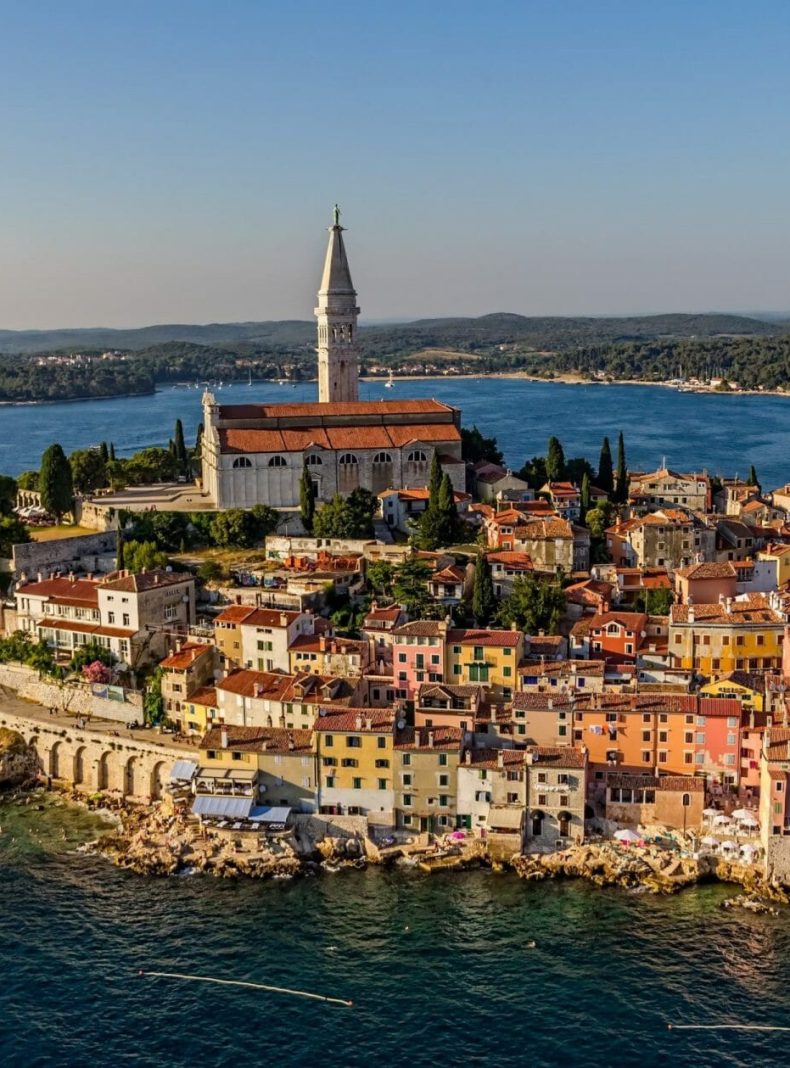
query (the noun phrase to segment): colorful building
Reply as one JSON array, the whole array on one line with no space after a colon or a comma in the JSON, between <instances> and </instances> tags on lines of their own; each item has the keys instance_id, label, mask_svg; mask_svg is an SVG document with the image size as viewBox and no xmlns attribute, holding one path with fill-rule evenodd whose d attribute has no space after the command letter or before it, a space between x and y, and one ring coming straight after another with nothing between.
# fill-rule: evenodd
<instances>
[{"instance_id":1,"label":"colorful building","mask_svg":"<svg viewBox=\"0 0 790 1068\"><path fill-rule=\"evenodd\" d=\"M463 732L456 727L439 726L430 728L415 728L406 726L396 731L394 749L395 813L398 828L423 833L442 833L456 827L458 785L457 780Z\"/></svg>"},{"instance_id":2,"label":"colorful building","mask_svg":"<svg viewBox=\"0 0 790 1068\"><path fill-rule=\"evenodd\" d=\"M427 682L443 683L445 676L445 647L448 627L445 621L416 620L405 624L393 630L393 676L396 695L399 699L413 702L421 685ZM462 680L453 678L448 681L457 682Z\"/></svg>"},{"instance_id":3,"label":"colorful building","mask_svg":"<svg viewBox=\"0 0 790 1068\"><path fill-rule=\"evenodd\" d=\"M446 632L445 663L445 678L452 683L464 685L480 683L505 699L511 698L516 686L518 665L524 654L524 634L518 630L453 629Z\"/></svg>"},{"instance_id":4,"label":"colorful building","mask_svg":"<svg viewBox=\"0 0 790 1068\"><path fill-rule=\"evenodd\" d=\"M725 675L735 671L755 672L781 668L784 620L763 594L754 594L713 604L673 605L670 610L669 633L669 653L671 666L683 669L692 669L707 677Z\"/></svg>"},{"instance_id":5,"label":"colorful building","mask_svg":"<svg viewBox=\"0 0 790 1068\"><path fill-rule=\"evenodd\" d=\"M369 824L392 826L394 819L395 789L393 755L395 712L390 709L352 709L341 711L322 707L313 725L319 768L319 786L318 803L319 811L326 814L367 816Z\"/></svg>"}]
</instances>

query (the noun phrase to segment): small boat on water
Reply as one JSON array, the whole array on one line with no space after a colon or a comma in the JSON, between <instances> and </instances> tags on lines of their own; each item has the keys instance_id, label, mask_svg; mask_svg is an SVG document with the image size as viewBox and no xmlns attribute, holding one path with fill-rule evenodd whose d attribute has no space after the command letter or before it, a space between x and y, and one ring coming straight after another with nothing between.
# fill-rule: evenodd
<instances>
[{"instance_id":1,"label":"small boat on water","mask_svg":"<svg viewBox=\"0 0 790 1068\"><path fill-rule=\"evenodd\" d=\"M393 388L394 384L394 379L392 370L390 370L388 379L385 384L385 388L389 389Z\"/></svg>"}]
</instances>

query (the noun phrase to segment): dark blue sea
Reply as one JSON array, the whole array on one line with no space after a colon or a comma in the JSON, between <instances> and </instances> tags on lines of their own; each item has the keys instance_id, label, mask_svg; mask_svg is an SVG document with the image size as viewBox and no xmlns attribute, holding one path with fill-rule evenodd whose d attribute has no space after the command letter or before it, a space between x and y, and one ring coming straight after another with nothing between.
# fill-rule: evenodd
<instances>
[{"instance_id":1,"label":"dark blue sea","mask_svg":"<svg viewBox=\"0 0 790 1068\"><path fill-rule=\"evenodd\" d=\"M790 915L761 917L720 910L725 888L700 888L669 899L594 889L577 883L528 884L511 875L480 873L434 875L375 870L267 883L192 878L141 878L74 851L98 826L94 816L47 801L44 811L0 803L0 1063L6 1068L48 1066L144 1066L335 1065L340 1066L527 1065L531 1066L788 1065L788 1035L781 1032L669 1031L668 1022L790 1024ZM313 991L354 1001L346 1008L261 991L140 977L139 969L201 974Z\"/></svg>"},{"instance_id":2,"label":"dark blue sea","mask_svg":"<svg viewBox=\"0 0 790 1068\"><path fill-rule=\"evenodd\" d=\"M596 465L602 437L608 433L613 445L620 429L625 435L630 469L655 469L665 458L669 466L683 470L746 476L753 462L766 489L790 481L790 398L776 396L691 394L660 387L613 385L577 385L494 378L446 378L400 381L387 391L381 382L364 382L361 387L362 399L433 397L462 408L464 425L477 424L486 434L496 435L511 467L518 470L527 458L545 453L548 437L554 433L562 440L567 457L585 455ZM38 467L42 451L55 440L68 450L113 440L119 455L127 455L149 444L166 445L180 416L188 438L193 438L201 416L201 390L166 387L152 396L29 406L0 406L0 472L12 474ZM245 401L289 402L316 400L315 383L279 386L275 383L227 386L215 395L226 403Z\"/></svg>"}]
</instances>

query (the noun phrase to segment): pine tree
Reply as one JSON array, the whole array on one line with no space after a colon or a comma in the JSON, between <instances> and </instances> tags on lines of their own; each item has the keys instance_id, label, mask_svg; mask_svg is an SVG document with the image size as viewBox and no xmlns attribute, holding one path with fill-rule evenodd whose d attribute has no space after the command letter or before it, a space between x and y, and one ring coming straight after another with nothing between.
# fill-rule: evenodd
<instances>
[{"instance_id":1,"label":"pine tree","mask_svg":"<svg viewBox=\"0 0 790 1068\"><path fill-rule=\"evenodd\" d=\"M597 480L597 486L609 495L611 495L614 488L613 471L611 451L608 437L604 437L601 450L598 469Z\"/></svg>"},{"instance_id":2,"label":"pine tree","mask_svg":"<svg viewBox=\"0 0 790 1068\"><path fill-rule=\"evenodd\" d=\"M71 467L60 444L53 444L43 453L39 477L39 487L42 507L56 516L59 523L64 514L70 511L73 505L73 488Z\"/></svg>"},{"instance_id":3,"label":"pine tree","mask_svg":"<svg viewBox=\"0 0 790 1068\"><path fill-rule=\"evenodd\" d=\"M565 475L565 460L563 447L557 437L553 436L549 439L546 458L546 472L548 481L554 482L563 480Z\"/></svg>"},{"instance_id":4,"label":"pine tree","mask_svg":"<svg viewBox=\"0 0 790 1068\"><path fill-rule=\"evenodd\" d=\"M437 508L438 503L438 499L443 477L441 465L437 451L434 451L431 463L429 479L429 507Z\"/></svg>"},{"instance_id":5,"label":"pine tree","mask_svg":"<svg viewBox=\"0 0 790 1068\"><path fill-rule=\"evenodd\" d=\"M489 622L496 607L496 599L493 587L491 568L486 556L481 553L476 562L472 598L472 610L478 625L483 626Z\"/></svg>"},{"instance_id":6,"label":"pine tree","mask_svg":"<svg viewBox=\"0 0 790 1068\"><path fill-rule=\"evenodd\" d=\"M582 522L590 506L590 481L589 474L585 470L582 480L580 500L581 514Z\"/></svg>"},{"instance_id":7,"label":"pine tree","mask_svg":"<svg viewBox=\"0 0 790 1068\"><path fill-rule=\"evenodd\" d=\"M624 438L622 431L619 433L618 444L617 467L615 490L615 501L619 503L625 503L628 498L628 478L625 453Z\"/></svg>"},{"instance_id":8,"label":"pine tree","mask_svg":"<svg viewBox=\"0 0 790 1068\"><path fill-rule=\"evenodd\" d=\"M303 466L303 470L300 482L300 509L302 522L305 529L308 533L312 533L315 510L315 496L313 484L306 462Z\"/></svg>"}]
</instances>

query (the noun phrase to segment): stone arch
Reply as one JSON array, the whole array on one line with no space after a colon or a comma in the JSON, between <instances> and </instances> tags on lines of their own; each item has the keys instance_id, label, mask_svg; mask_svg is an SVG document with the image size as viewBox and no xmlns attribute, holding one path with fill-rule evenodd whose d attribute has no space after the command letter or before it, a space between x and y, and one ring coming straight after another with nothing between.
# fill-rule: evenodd
<instances>
[{"instance_id":1,"label":"stone arch","mask_svg":"<svg viewBox=\"0 0 790 1068\"><path fill-rule=\"evenodd\" d=\"M151 769L150 782L150 788L149 792L152 800L160 800L163 795L165 783L165 777L164 773L165 761L156 761Z\"/></svg>"},{"instance_id":2,"label":"stone arch","mask_svg":"<svg viewBox=\"0 0 790 1068\"><path fill-rule=\"evenodd\" d=\"M96 765L96 789L99 791L104 791L108 789L110 784L110 760L111 756L110 752L105 751L97 758Z\"/></svg>"},{"instance_id":3,"label":"stone arch","mask_svg":"<svg viewBox=\"0 0 790 1068\"><path fill-rule=\"evenodd\" d=\"M62 778L61 757L61 753L63 746L62 741L56 740L52 745L49 752L49 776L54 779Z\"/></svg>"},{"instance_id":4,"label":"stone arch","mask_svg":"<svg viewBox=\"0 0 790 1068\"><path fill-rule=\"evenodd\" d=\"M126 796L136 796L139 777L139 770L137 767L137 759L134 755L129 757L125 764L124 769L123 784L122 793Z\"/></svg>"},{"instance_id":5,"label":"stone arch","mask_svg":"<svg viewBox=\"0 0 790 1068\"><path fill-rule=\"evenodd\" d=\"M75 786L82 785L85 781L85 776L86 768L85 759L86 745L79 745L74 752L73 760L72 779Z\"/></svg>"}]
</instances>

